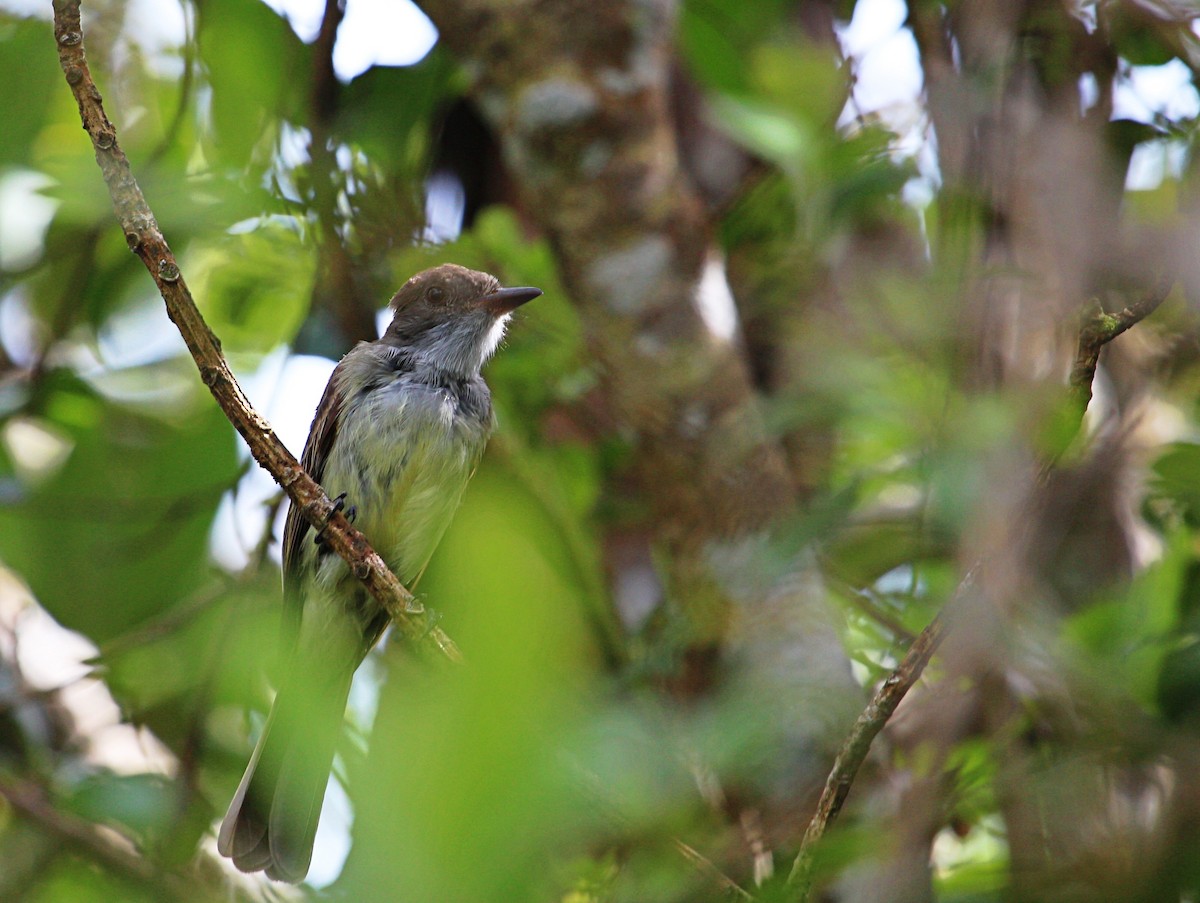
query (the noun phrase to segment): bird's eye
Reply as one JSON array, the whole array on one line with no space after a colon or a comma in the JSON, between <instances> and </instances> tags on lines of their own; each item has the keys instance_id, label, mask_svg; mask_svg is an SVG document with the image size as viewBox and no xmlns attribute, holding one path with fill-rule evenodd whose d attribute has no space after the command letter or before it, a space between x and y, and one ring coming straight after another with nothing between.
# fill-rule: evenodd
<instances>
[{"instance_id":1,"label":"bird's eye","mask_svg":"<svg viewBox=\"0 0 1200 903\"><path fill-rule=\"evenodd\" d=\"M445 293L444 289L438 286L432 286L427 290L426 295L428 299L433 302L440 302L444 299Z\"/></svg>"}]
</instances>

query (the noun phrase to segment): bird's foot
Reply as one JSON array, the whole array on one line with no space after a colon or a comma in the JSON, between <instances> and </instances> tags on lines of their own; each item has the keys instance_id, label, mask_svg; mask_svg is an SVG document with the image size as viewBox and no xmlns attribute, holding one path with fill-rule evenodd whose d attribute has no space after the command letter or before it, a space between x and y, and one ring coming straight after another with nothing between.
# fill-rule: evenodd
<instances>
[{"instance_id":1,"label":"bird's foot","mask_svg":"<svg viewBox=\"0 0 1200 903\"><path fill-rule=\"evenodd\" d=\"M353 505L346 507L346 502L347 492L342 492L332 500L333 504L333 510L330 517L335 513L340 511L344 512L347 519L351 523L355 522L357 515L357 508ZM322 551L328 551L329 547L324 535L326 528L322 528L314 538L314 544L318 546Z\"/></svg>"}]
</instances>

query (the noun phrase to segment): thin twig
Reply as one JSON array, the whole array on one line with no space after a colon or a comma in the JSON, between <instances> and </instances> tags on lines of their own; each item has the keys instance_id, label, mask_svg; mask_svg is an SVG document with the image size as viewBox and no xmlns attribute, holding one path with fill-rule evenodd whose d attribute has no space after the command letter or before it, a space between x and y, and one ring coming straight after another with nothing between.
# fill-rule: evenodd
<instances>
[{"instance_id":1,"label":"thin twig","mask_svg":"<svg viewBox=\"0 0 1200 903\"><path fill-rule=\"evenodd\" d=\"M752 901L754 897L726 875L714 864L695 849L677 838L673 838L671 842L675 849L701 873L708 877L716 884L724 889L733 893L740 899Z\"/></svg>"},{"instance_id":2,"label":"thin twig","mask_svg":"<svg viewBox=\"0 0 1200 903\"><path fill-rule=\"evenodd\" d=\"M434 623L430 614L401 584L359 531L355 530L274 433L270 425L251 406L224 359L219 342L200 315L176 261L132 173L129 163L118 142L116 132L106 113L85 59L79 0L54 0L54 30L62 69L79 107L82 123L90 137L118 219L130 247L148 269L166 304L168 315L178 327L200 371L201 378L249 448L254 458L283 488L313 528L322 531L327 544L346 561L352 572L385 608L402 633L457 663L462 655L451 639Z\"/></svg>"},{"instance_id":3,"label":"thin twig","mask_svg":"<svg viewBox=\"0 0 1200 903\"><path fill-rule=\"evenodd\" d=\"M675 850L699 872L710 879L724 890L732 892L741 899L754 900L753 896L723 872L710 860L694 848L679 838L672 837L670 841ZM581 767L579 773L583 786L591 792L598 810L612 821L623 827L630 827L631 819L621 811L612 799L608 789L596 774Z\"/></svg>"},{"instance_id":4,"label":"thin twig","mask_svg":"<svg viewBox=\"0 0 1200 903\"><path fill-rule=\"evenodd\" d=\"M838 588L854 607L865 616L891 633L896 641L903 644L911 644L916 640L916 634L885 610L874 592L857 588L851 582L831 576L830 581L839 584Z\"/></svg>"},{"instance_id":5,"label":"thin twig","mask_svg":"<svg viewBox=\"0 0 1200 903\"><path fill-rule=\"evenodd\" d=\"M149 889L155 899L192 900L196 898L196 888L178 877L157 871L150 863L103 834L92 824L60 810L54 806L42 788L28 781L0 779L0 795L11 807L70 847L100 863L115 873Z\"/></svg>"},{"instance_id":6,"label":"thin twig","mask_svg":"<svg viewBox=\"0 0 1200 903\"><path fill-rule=\"evenodd\" d=\"M947 632L949 616L958 600L973 581L973 572L967 575L953 599L920 633L897 668L876 690L870 702L855 723L838 754L787 880L796 890L795 899L807 900L811 885L813 864L816 845L837 817L874 739L886 724L903 698L919 678Z\"/></svg>"},{"instance_id":7,"label":"thin twig","mask_svg":"<svg viewBox=\"0 0 1200 903\"><path fill-rule=\"evenodd\" d=\"M807 828L787 881L797 901L807 901L810 895L816 845L836 819L874 739L881 731L903 698L919 678L949 629L949 622L957 610L960 601L973 584L978 568L977 564L966 575L949 602L916 638L902 662L878 688L841 746L817 806ZM1154 287L1131 305L1114 314L1095 312L1080 327L1077 357L1071 374L1069 387L1081 420L1091 396L1091 386L1102 347L1154 312L1169 294L1174 280L1165 276L1159 278ZM1041 473L1048 473L1049 463Z\"/></svg>"}]
</instances>

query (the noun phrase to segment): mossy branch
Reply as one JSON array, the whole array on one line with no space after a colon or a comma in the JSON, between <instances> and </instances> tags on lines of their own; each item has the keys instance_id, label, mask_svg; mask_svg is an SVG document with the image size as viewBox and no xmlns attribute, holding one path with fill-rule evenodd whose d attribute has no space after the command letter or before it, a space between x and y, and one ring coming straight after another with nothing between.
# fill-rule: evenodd
<instances>
[{"instance_id":1,"label":"mossy branch","mask_svg":"<svg viewBox=\"0 0 1200 903\"><path fill-rule=\"evenodd\" d=\"M1173 279L1161 275L1153 287L1130 305L1115 313L1106 313L1096 304L1084 314L1080 327L1075 361L1072 367L1069 383L1072 396L1081 418L1092 398L1092 386L1101 351L1105 345L1154 312L1168 296L1173 285Z\"/></svg>"}]
</instances>

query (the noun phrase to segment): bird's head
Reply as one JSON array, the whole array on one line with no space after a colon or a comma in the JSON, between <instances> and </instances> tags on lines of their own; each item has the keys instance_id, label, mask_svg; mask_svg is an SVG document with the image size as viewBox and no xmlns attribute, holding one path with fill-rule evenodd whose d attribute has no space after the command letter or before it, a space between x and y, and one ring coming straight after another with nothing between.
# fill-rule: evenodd
<instances>
[{"instance_id":1,"label":"bird's head","mask_svg":"<svg viewBox=\"0 0 1200 903\"><path fill-rule=\"evenodd\" d=\"M542 294L540 289L529 287L503 288L495 276L452 264L445 264L421 272L409 279L391 299L393 318L382 340L407 349L443 370L466 377L476 374L499 343L510 315L516 308Z\"/></svg>"}]
</instances>

